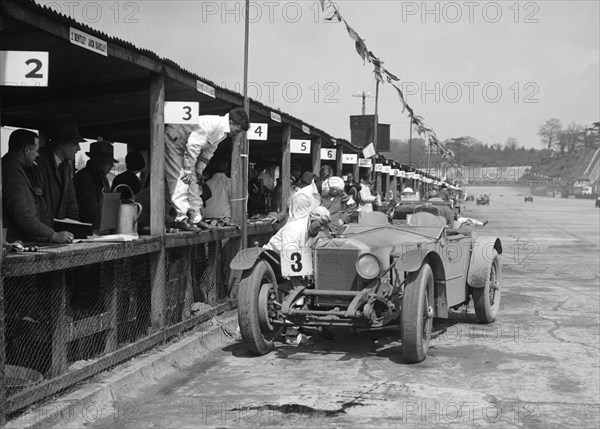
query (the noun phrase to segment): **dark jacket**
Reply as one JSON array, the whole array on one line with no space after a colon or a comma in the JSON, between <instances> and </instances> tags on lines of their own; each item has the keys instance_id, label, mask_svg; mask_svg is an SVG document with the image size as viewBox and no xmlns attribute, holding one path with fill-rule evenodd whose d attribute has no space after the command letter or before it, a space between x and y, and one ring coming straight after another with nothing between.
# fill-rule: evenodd
<instances>
[{"instance_id":1,"label":"dark jacket","mask_svg":"<svg viewBox=\"0 0 600 429\"><path fill-rule=\"evenodd\" d=\"M7 231L6 241L11 242L16 240L33 241L47 241L51 239L55 231L40 220L40 211L45 210L40 188L33 187L22 165L8 153L2 158L3 212L4 227Z\"/></svg>"},{"instance_id":2,"label":"dark jacket","mask_svg":"<svg viewBox=\"0 0 600 429\"><path fill-rule=\"evenodd\" d=\"M42 213L42 220L49 219L51 226L53 218L62 219L66 217L79 221L79 213L73 180L74 168L71 162L66 160L58 167L56 166L53 151L48 147L40 148L39 155L36 161L38 165L28 170L27 173L31 182L42 190L42 197L44 201L44 210L48 213Z\"/></svg>"},{"instance_id":3,"label":"dark jacket","mask_svg":"<svg viewBox=\"0 0 600 429\"><path fill-rule=\"evenodd\" d=\"M133 171L128 170L116 176L113 181L112 185L111 192L115 192L115 188L119 185L124 184L130 187L133 192L133 195L124 187L119 188L118 192L120 192L123 199L130 199L141 190L141 180L137 177Z\"/></svg>"},{"instance_id":4,"label":"dark jacket","mask_svg":"<svg viewBox=\"0 0 600 429\"><path fill-rule=\"evenodd\" d=\"M94 160L89 160L84 168L75 174L74 180L80 219L83 222L93 223L95 228L99 226L99 209L102 198L103 192L109 192L110 187L106 176L98 169Z\"/></svg>"}]
</instances>

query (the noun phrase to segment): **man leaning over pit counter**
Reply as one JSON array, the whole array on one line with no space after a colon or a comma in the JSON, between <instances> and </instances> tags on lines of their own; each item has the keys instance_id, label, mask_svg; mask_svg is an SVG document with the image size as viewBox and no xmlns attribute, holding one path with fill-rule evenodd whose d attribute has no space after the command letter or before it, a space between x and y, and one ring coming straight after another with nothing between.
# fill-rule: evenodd
<instances>
[{"instance_id":1,"label":"man leaning over pit counter","mask_svg":"<svg viewBox=\"0 0 600 429\"><path fill-rule=\"evenodd\" d=\"M6 241L11 242L19 240L38 242L43 241L52 241L58 243L71 243L74 235L67 231L57 232L41 221L41 213L46 211L41 189L33 184L29 179L25 171L33 166L39 150L39 142L38 135L28 130L19 129L14 131L9 138L9 146L7 154L2 158L3 210L3 218L4 226L7 230Z\"/></svg>"}]
</instances>

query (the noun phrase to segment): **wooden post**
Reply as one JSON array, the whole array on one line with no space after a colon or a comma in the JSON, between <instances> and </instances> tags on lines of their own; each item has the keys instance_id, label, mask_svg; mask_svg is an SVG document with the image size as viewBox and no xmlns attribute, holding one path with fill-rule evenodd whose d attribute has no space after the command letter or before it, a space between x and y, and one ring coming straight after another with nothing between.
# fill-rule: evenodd
<instances>
[{"instance_id":1,"label":"wooden post","mask_svg":"<svg viewBox=\"0 0 600 429\"><path fill-rule=\"evenodd\" d=\"M290 149L291 129L291 125L283 125L282 138L282 154L281 177L282 181L281 194L281 211L285 212L287 205L287 200L291 191L291 185L290 181L291 173L291 154Z\"/></svg>"},{"instance_id":2,"label":"wooden post","mask_svg":"<svg viewBox=\"0 0 600 429\"><path fill-rule=\"evenodd\" d=\"M340 178L343 174L343 145L341 144L336 144L337 151L336 152L336 170L335 175L339 176Z\"/></svg>"},{"instance_id":3,"label":"wooden post","mask_svg":"<svg viewBox=\"0 0 600 429\"><path fill-rule=\"evenodd\" d=\"M151 78L150 87L150 114L151 168L150 187L151 191L150 224L151 235L165 237L165 192L164 169L164 99L165 93L164 78L161 74ZM154 332L164 327L165 317L166 252L163 241L160 251L153 257L151 279L152 284L151 291L151 330Z\"/></svg>"},{"instance_id":4,"label":"wooden post","mask_svg":"<svg viewBox=\"0 0 600 429\"><path fill-rule=\"evenodd\" d=\"M165 222L164 218L165 208L165 201L164 156L164 99L165 95L164 78L162 75L152 77L150 84L150 115L151 121L150 125L151 157L151 173L150 184L151 192L150 223L151 235L158 236L163 236L165 232Z\"/></svg>"},{"instance_id":5,"label":"wooden post","mask_svg":"<svg viewBox=\"0 0 600 429\"><path fill-rule=\"evenodd\" d=\"M387 199L387 194L389 194L390 184L390 174L385 174L385 180L384 178L385 187L384 189L385 195L382 196L382 199Z\"/></svg>"},{"instance_id":6,"label":"wooden post","mask_svg":"<svg viewBox=\"0 0 600 429\"><path fill-rule=\"evenodd\" d=\"M311 138L311 146L312 166L312 170L315 175L319 175L320 170L321 166L320 154L321 148L321 137Z\"/></svg>"},{"instance_id":7,"label":"wooden post","mask_svg":"<svg viewBox=\"0 0 600 429\"><path fill-rule=\"evenodd\" d=\"M66 306L67 304L65 271L55 271L48 274L48 278L50 286L50 306L52 335L51 350L51 359L50 378L56 377L66 372L67 366L67 343L66 322Z\"/></svg>"},{"instance_id":8,"label":"wooden post","mask_svg":"<svg viewBox=\"0 0 600 429\"><path fill-rule=\"evenodd\" d=\"M6 409L5 378L5 320L3 278L3 255L0 250L0 428L5 424L5 414L4 410ZM2 214L2 199L1 162L0 164L0 232L3 231ZM0 30L2 26L2 19L0 16ZM4 241L4 236L2 236L2 245Z\"/></svg>"},{"instance_id":9,"label":"wooden post","mask_svg":"<svg viewBox=\"0 0 600 429\"><path fill-rule=\"evenodd\" d=\"M242 133L240 133L234 137L232 143L231 166L231 207L232 221L241 227L243 226L244 218L244 212L246 211L247 201L244 197L243 171L244 165L247 161L246 155L242 152ZM245 248L245 241L241 240L241 247Z\"/></svg>"},{"instance_id":10,"label":"wooden post","mask_svg":"<svg viewBox=\"0 0 600 429\"><path fill-rule=\"evenodd\" d=\"M359 183L360 179L360 168L358 162L359 162L357 158L357 162L354 166L353 173L355 183ZM358 158L360 158L359 156Z\"/></svg>"}]
</instances>

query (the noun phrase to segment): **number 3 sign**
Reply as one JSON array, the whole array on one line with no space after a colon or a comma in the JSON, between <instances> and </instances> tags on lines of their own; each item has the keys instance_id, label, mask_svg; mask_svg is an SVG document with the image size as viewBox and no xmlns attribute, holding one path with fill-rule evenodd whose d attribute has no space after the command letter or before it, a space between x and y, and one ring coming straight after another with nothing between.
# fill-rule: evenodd
<instances>
[{"instance_id":1,"label":"number 3 sign","mask_svg":"<svg viewBox=\"0 0 600 429\"><path fill-rule=\"evenodd\" d=\"M199 106L199 102L181 102L171 101L164 103L164 122L167 124L198 124Z\"/></svg>"},{"instance_id":2,"label":"number 3 sign","mask_svg":"<svg viewBox=\"0 0 600 429\"><path fill-rule=\"evenodd\" d=\"M311 249L307 247L300 248L296 247L291 248L284 248L281 252L281 271L282 275L287 277L298 276L312 275L313 271Z\"/></svg>"},{"instance_id":3,"label":"number 3 sign","mask_svg":"<svg viewBox=\"0 0 600 429\"><path fill-rule=\"evenodd\" d=\"M0 79L0 85L7 86L48 86L48 74L49 56L48 52L32 51L0 51L0 69L2 72Z\"/></svg>"}]
</instances>

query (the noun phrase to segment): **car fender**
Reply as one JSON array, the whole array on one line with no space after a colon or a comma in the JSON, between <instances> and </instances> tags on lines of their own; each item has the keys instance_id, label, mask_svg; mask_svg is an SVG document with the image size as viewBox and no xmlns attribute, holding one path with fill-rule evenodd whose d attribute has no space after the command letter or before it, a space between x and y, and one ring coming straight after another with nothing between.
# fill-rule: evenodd
<instances>
[{"instance_id":1,"label":"car fender","mask_svg":"<svg viewBox=\"0 0 600 429\"><path fill-rule=\"evenodd\" d=\"M500 238L489 236L476 237L472 245L472 252L471 259L468 271L467 280L468 285L473 288L481 288L485 287L493 256L493 250L495 250L499 255L502 254L502 246Z\"/></svg>"},{"instance_id":2,"label":"car fender","mask_svg":"<svg viewBox=\"0 0 600 429\"><path fill-rule=\"evenodd\" d=\"M423 262L429 253L433 252L432 248L427 249L427 246L417 243L417 247L414 249L407 249L402 246L395 246L390 255L390 256L396 260L395 268L399 271L412 272L419 270Z\"/></svg>"},{"instance_id":3,"label":"car fender","mask_svg":"<svg viewBox=\"0 0 600 429\"><path fill-rule=\"evenodd\" d=\"M265 259L273 268L277 273L277 264L279 260L279 256L277 252L259 247L253 247L240 250L232 260L229 265L232 270L239 270L243 271L251 269L259 259Z\"/></svg>"}]
</instances>

